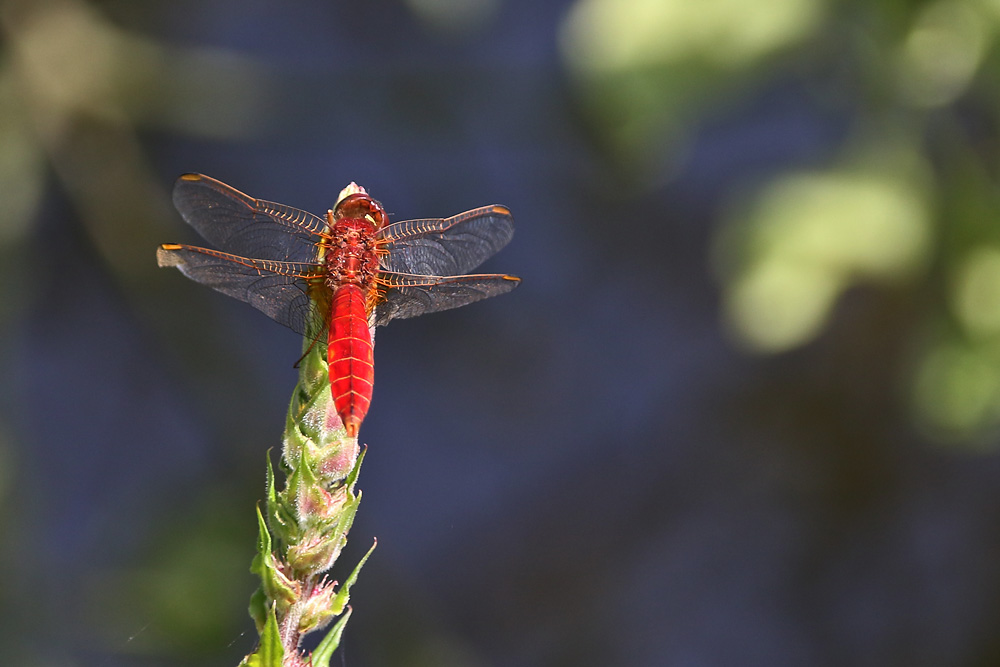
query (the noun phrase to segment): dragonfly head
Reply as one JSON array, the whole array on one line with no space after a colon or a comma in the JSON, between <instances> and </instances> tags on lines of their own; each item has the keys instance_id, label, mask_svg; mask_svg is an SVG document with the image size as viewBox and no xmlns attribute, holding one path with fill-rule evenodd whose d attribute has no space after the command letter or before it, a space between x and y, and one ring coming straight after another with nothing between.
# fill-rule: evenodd
<instances>
[{"instance_id":1,"label":"dragonfly head","mask_svg":"<svg viewBox=\"0 0 1000 667\"><path fill-rule=\"evenodd\" d=\"M355 219L364 219L374 224L377 230L387 224L387 216L381 204L365 193L356 193L346 197L339 202L333 212L334 220Z\"/></svg>"}]
</instances>

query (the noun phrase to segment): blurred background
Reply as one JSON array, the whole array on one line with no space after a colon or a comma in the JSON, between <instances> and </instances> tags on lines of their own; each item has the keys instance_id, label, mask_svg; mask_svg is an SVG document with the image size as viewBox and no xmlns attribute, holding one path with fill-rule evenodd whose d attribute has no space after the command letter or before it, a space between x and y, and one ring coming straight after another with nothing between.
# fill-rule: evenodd
<instances>
[{"instance_id":1,"label":"blurred background","mask_svg":"<svg viewBox=\"0 0 1000 667\"><path fill-rule=\"evenodd\" d=\"M352 592L354 611L337 663L355 666L1000 665L1000 3L996 0L699 0L371 0L362 4L249 1L1 0L0 5L0 433L0 636L5 664L33 667L235 665L256 640L245 606L257 584L250 572L267 449L279 447L301 339L250 308L155 266L157 243L200 241L169 204L173 180L184 171L203 172L256 196L322 214L352 179L383 201L394 220L450 214L498 202L515 212L516 238L483 269L520 274L524 285L508 296L378 330L374 403L360 436L370 446L360 481L364 501L336 577L342 579L376 536L380 544Z\"/></svg>"}]
</instances>

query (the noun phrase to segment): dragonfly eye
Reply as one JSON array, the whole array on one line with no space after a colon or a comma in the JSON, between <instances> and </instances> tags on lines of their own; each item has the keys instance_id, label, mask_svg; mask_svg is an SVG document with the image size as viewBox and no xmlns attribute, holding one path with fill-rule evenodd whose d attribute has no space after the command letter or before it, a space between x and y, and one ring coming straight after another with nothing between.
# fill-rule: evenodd
<instances>
[{"instance_id":1,"label":"dragonfly eye","mask_svg":"<svg viewBox=\"0 0 1000 667\"><path fill-rule=\"evenodd\" d=\"M342 199L333 213L334 217L338 220L349 218L365 220L376 223L386 215L382 209L382 205L367 195L358 193Z\"/></svg>"},{"instance_id":2,"label":"dragonfly eye","mask_svg":"<svg viewBox=\"0 0 1000 667\"><path fill-rule=\"evenodd\" d=\"M335 219L364 219L378 227L382 226L387 222L387 217L381 205L367 194L357 193L345 198L339 202L335 209L334 214Z\"/></svg>"}]
</instances>

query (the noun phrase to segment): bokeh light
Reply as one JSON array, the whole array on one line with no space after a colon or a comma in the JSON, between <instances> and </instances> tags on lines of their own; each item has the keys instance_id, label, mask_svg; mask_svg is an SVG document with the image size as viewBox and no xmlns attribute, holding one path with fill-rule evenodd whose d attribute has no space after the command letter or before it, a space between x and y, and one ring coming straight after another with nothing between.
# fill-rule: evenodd
<instances>
[{"instance_id":1,"label":"bokeh light","mask_svg":"<svg viewBox=\"0 0 1000 667\"><path fill-rule=\"evenodd\" d=\"M958 0L943 0L929 4L922 9L901 48L899 76L905 99L918 106L938 106L952 102L967 88L989 46L991 34L997 27L988 12L977 3Z\"/></svg>"},{"instance_id":2,"label":"bokeh light","mask_svg":"<svg viewBox=\"0 0 1000 667\"><path fill-rule=\"evenodd\" d=\"M744 76L752 76L751 70L765 59L807 38L819 25L826 8L820 0L781 0L760 5L740 0L714 0L692 3L679 0L583 0L575 4L564 22L560 38L563 55L585 105L600 124L610 152L634 180L643 178L650 166L659 162L672 148L697 104Z\"/></svg>"},{"instance_id":3,"label":"bokeh light","mask_svg":"<svg viewBox=\"0 0 1000 667\"><path fill-rule=\"evenodd\" d=\"M858 282L898 282L926 263L932 235L923 168L900 156L894 161L882 154L877 158L859 158L862 164L830 172L791 174L772 182L759 193L750 207L734 215L733 228L721 237L731 245L720 252L724 271L734 264L738 266L727 279L727 314L737 336L752 347L771 352L786 350L810 341L822 328L842 291Z\"/></svg>"}]
</instances>

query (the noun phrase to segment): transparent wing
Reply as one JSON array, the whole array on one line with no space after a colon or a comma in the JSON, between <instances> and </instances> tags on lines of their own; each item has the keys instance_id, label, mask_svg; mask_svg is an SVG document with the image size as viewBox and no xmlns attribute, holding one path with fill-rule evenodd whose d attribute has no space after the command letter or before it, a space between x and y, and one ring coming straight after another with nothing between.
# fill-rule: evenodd
<instances>
[{"instance_id":1,"label":"transparent wing","mask_svg":"<svg viewBox=\"0 0 1000 667\"><path fill-rule=\"evenodd\" d=\"M255 199L215 179L199 174L184 174L176 181L173 193L173 202L185 221L197 230L202 237L219 248L238 255L281 261L306 262L314 260L317 254L317 245L326 227L325 222L316 215L284 205Z\"/></svg>"},{"instance_id":2,"label":"transparent wing","mask_svg":"<svg viewBox=\"0 0 1000 667\"><path fill-rule=\"evenodd\" d=\"M374 322L377 326L386 324L392 319L407 318L458 307L487 298L509 292L519 284L520 278L499 274L489 274L440 277L388 272L381 272L377 280L380 297L376 305Z\"/></svg>"},{"instance_id":3,"label":"transparent wing","mask_svg":"<svg viewBox=\"0 0 1000 667\"><path fill-rule=\"evenodd\" d=\"M502 248L511 240L514 231L512 216L506 207L494 205L471 210L446 219L423 219L398 222L383 228L378 235L388 253L379 258L382 268L388 271L408 274L440 276L458 276L474 269Z\"/></svg>"},{"instance_id":4,"label":"transparent wing","mask_svg":"<svg viewBox=\"0 0 1000 667\"><path fill-rule=\"evenodd\" d=\"M160 245L157 254L159 266L175 266L186 276L217 291L245 302L282 324L303 335L314 336L323 328L323 318L315 316L318 309L310 295L310 286L321 282L320 271L322 267L314 264L252 259L200 247L176 244ZM322 294L323 290L313 290Z\"/></svg>"}]
</instances>

